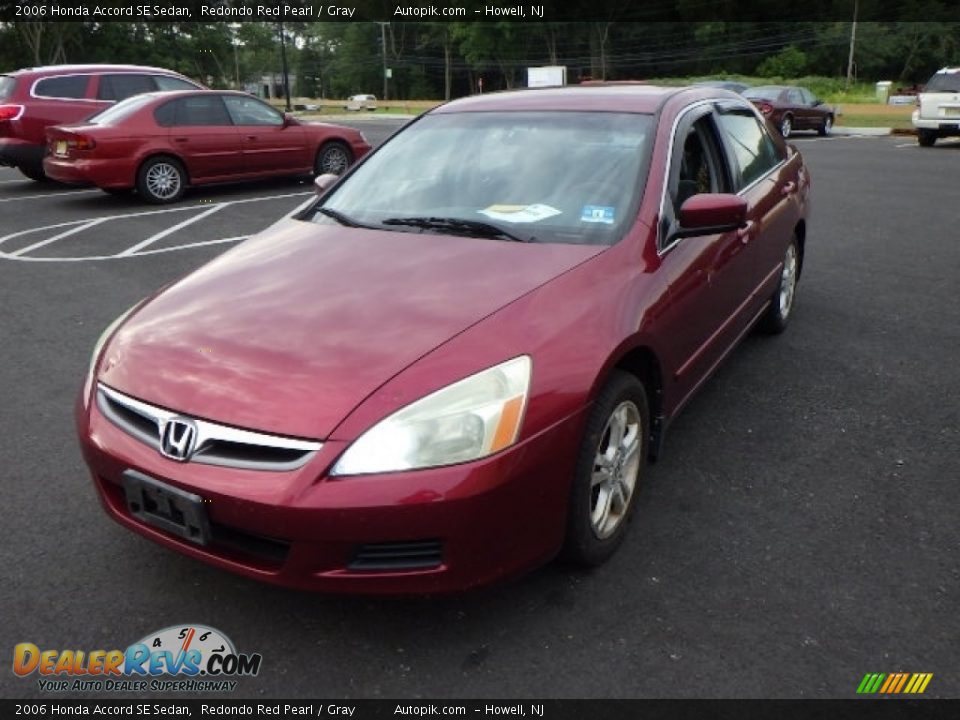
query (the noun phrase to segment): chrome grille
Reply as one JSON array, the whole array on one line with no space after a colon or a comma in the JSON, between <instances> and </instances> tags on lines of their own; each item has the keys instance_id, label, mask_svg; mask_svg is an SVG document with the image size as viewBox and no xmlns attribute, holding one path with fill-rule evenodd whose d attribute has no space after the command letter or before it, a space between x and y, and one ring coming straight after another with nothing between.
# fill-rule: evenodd
<instances>
[{"instance_id":1,"label":"chrome grille","mask_svg":"<svg viewBox=\"0 0 960 720\"><path fill-rule=\"evenodd\" d=\"M319 442L286 437L245 430L182 415L135 399L99 383L97 393L97 405L106 418L123 431L164 455L160 445L164 429L169 420L188 420L197 428L194 449L184 461L236 468L275 471L287 471L299 468L306 464L323 445Z\"/></svg>"}]
</instances>

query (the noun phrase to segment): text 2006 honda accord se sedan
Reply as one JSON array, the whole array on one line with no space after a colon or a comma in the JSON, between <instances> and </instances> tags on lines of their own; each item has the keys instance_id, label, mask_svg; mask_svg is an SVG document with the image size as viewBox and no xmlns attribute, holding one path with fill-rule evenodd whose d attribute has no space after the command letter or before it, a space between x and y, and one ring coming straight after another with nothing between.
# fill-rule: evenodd
<instances>
[{"instance_id":1,"label":"text 2006 honda accord se sedan","mask_svg":"<svg viewBox=\"0 0 960 720\"><path fill-rule=\"evenodd\" d=\"M298 218L283 221L132 308L107 329L97 344L76 414L83 452L107 512L119 523L171 549L260 580L325 591L411 593L461 590L530 569L559 553L586 565L606 561L622 540L642 482L644 464L659 451L666 426L751 326L779 333L790 319L804 252L810 179L800 154L779 137L748 102L727 91L618 85L512 92L467 98L441 106L408 125L339 181L320 176L321 198Z\"/></svg>"}]
</instances>

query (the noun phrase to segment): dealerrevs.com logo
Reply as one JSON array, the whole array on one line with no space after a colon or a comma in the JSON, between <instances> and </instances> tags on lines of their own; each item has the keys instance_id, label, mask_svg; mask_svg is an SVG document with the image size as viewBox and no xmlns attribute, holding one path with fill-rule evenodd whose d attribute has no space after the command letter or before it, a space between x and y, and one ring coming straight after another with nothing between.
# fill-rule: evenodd
<instances>
[{"instance_id":1,"label":"dealerrevs.com logo","mask_svg":"<svg viewBox=\"0 0 960 720\"><path fill-rule=\"evenodd\" d=\"M80 692L234 691L238 683L237 677L258 675L263 658L259 653L247 654L237 652L231 640L217 629L198 624L169 627L151 634L122 650L42 650L33 643L26 642L15 645L13 656L13 673L24 678L37 674L39 690L49 692Z\"/></svg>"}]
</instances>

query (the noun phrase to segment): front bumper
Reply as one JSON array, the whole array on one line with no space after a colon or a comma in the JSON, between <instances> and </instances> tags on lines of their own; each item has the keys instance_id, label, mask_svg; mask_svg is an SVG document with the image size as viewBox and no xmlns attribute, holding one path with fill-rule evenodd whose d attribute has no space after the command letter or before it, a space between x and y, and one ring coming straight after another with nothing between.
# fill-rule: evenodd
<instances>
[{"instance_id":1,"label":"front bumper","mask_svg":"<svg viewBox=\"0 0 960 720\"><path fill-rule=\"evenodd\" d=\"M546 562L560 550L565 530L567 503L584 416L582 411L496 456L463 465L417 471L332 479L325 474L348 443L329 440L306 466L291 472L266 472L171 461L116 427L95 406L87 408L81 398L76 417L82 451L106 512L117 522L158 543L215 566L259 580L299 589L349 593L419 594L461 591L521 573ZM142 522L128 511L122 484L122 474L130 469L203 498L211 528L211 543L203 547ZM409 562L411 547L417 562Z\"/></svg>"}]
</instances>

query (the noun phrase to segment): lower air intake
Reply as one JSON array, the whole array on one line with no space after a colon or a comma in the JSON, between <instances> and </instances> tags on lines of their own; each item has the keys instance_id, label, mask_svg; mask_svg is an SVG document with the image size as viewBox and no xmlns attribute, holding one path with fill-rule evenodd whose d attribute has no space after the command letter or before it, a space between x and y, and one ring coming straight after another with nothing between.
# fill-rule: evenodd
<instances>
[{"instance_id":1,"label":"lower air intake","mask_svg":"<svg viewBox=\"0 0 960 720\"><path fill-rule=\"evenodd\" d=\"M428 569L442 565L442 543L438 540L423 540L421 541L378 543L362 545L357 550L353 560L348 564L348 569L356 571L395 571Z\"/></svg>"}]
</instances>

